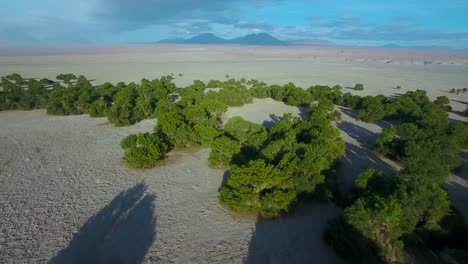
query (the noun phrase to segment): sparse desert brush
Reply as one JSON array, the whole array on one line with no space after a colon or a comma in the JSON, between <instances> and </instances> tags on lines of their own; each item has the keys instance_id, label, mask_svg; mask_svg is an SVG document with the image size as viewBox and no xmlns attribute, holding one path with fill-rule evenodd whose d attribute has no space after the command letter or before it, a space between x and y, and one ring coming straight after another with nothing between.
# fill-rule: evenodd
<instances>
[{"instance_id":1,"label":"sparse desert brush","mask_svg":"<svg viewBox=\"0 0 468 264\"><path fill-rule=\"evenodd\" d=\"M125 159L129 166L136 168L149 168L153 167L161 160L165 158L167 153L169 149L169 146L167 142L159 136L154 134L148 133L142 133L137 135L133 134L128 136L121 141L121 146L125 151Z\"/></svg>"}]
</instances>

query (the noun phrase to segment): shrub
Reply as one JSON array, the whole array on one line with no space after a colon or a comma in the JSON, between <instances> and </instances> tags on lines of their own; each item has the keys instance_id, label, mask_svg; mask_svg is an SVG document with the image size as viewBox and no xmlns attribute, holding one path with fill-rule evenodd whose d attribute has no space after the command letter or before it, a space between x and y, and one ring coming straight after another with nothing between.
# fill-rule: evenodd
<instances>
[{"instance_id":1,"label":"shrub","mask_svg":"<svg viewBox=\"0 0 468 264\"><path fill-rule=\"evenodd\" d=\"M121 145L124 150L125 148L125 159L129 166L136 168L150 168L155 166L160 160L164 159L169 148L168 144L160 137L156 135L149 133L143 133L145 134L131 135L125 138L121 141Z\"/></svg>"},{"instance_id":2,"label":"shrub","mask_svg":"<svg viewBox=\"0 0 468 264\"><path fill-rule=\"evenodd\" d=\"M211 148L211 152L209 156L209 165L213 167L223 168L228 166L233 156L234 155L240 152L242 145L237 141L225 136L221 136L214 139L210 146Z\"/></svg>"},{"instance_id":3,"label":"shrub","mask_svg":"<svg viewBox=\"0 0 468 264\"><path fill-rule=\"evenodd\" d=\"M134 115L135 104L137 96L137 93L134 84L130 84L123 88L115 94L114 98L114 102L112 106L108 109L107 114L108 118L110 122L117 126L128 126L133 124L138 121Z\"/></svg>"},{"instance_id":4,"label":"shrub","mask_svg":"<svg viewBox=\"0 0 468 264\"><path fill-rule=\"evenodd\" d=\"M450 105L450 101L448 97L444 96L438 96L434 102L434 104L440 107L446 111L451 111L452 109L452 107Z\"/></svg>"},{"instance_id":5,"label":"shrub","mask_svg":"<svg viewBox=\"0 0 468 264\"><path fill-rule=\"evenodd\" d=\"M380 120L384 118L385 114L385 111L384 106L382 102L379 98L370 96L367 96L362 99L361 103L361 107L358 114L358 119L363 120L363 121L372 123Z\"/></svg>"},{"instance_id":6,"label":"shrub","mask_svg":"<svg viewBox=\"0 0 468 264\"><path fill-rule=\"evenodd\" d=\"M345 209L345 218L347 222L355 228L366 238L374 242L377 250L377 256L387 263L393 263L402 262L403 258L403 243L400 239L403 234L400 224L403 212L401 207L394 199L385 199L378 196L375 196L368 199L359 199L351 206Z\"/></svg>"},{"instance_id":7,"label":"shrub","mask_svg":"<svg viewBox=\"0 0 468 264\"><path fill-rule=\"evenodd\" d=\"M289 207L296 199L297 193L286 189L274 188L280 183L288 179L280 170L274 168L274 166L268 165L262 160L253 160L246 166L239 167L234 165L231 170L231 176L226 184L222 189L220 193L220 198L221 202L226 204L235 211L254 211L258 210L263 217L272 217L277 216L283 212L287 212Z\"/></svg>"},{"instance_id":8,"label":"shrub","mask_svg":"<svg viewBox=\"0 0 468 264\"><path fill-rule=\"evenodd\" d=\"M364 85L359 83L360 84L356 84L354 87L354 90L358 90L359 91L364 90Z\"/></svg>"},{"instance_id":9,"label":"shrub","mask_svg":"<svg viewBox=\"0 0 468 264\"><path fill-rule=\"evenodd\" d=\"M261 125L250 122L245 120L241 117L232 117L224 127L224 131L228 133L243 145L252 146L256 148L260 147L263 142L267 139L267 133L265 127Z\"/></svg>"}]
</instances>

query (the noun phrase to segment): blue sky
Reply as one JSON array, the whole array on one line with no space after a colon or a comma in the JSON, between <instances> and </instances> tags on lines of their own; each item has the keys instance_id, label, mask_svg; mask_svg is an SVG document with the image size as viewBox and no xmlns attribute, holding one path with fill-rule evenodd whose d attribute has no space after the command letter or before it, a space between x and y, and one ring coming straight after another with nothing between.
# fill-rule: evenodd
<instances>
[{"instance_id":1,"label":"blue sky","mask_svg":"<svg viewBox=\"0 0 468 264\"><path fill-rule=\"evenodd\" d=\"M276 0L111 0L20 0L8 1L4 0L0 10L0 46L35 45L64 45L153 42L168 37L189 37L202 33L210 32L226 38L232 38L251 33L267 32L281 39L324 39L347 45L377 46L390 43L415 46L434 45L468 49L468 0L447 0L443 1L427 0L396 0L392 1L370 0L300 0L296 1Z\"/></svg>"}]
</instances>

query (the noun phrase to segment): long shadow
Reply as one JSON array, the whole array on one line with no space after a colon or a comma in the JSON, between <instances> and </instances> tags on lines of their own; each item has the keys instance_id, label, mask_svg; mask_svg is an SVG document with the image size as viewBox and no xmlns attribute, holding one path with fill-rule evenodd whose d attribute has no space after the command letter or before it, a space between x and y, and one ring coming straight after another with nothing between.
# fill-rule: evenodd
<instances>
[{"instance_id":1,"label":"long shadow","mask_svg":"<svg viewBox=\"0 0 468 264\"><path fill-rule=\"evenodd\" d=\"M298 107L299 111L299 115L301 118L301 119L305 120L309 118L309 114L311 110L311 107L309 106L302 106Z\"/></svg>"},{"instance_id":2,"label":"long shadow","mask_svg":"<svg viewBox=\"0 0 468 264\"><path fill-rule=\"evenodd\" d=\"M342 107L338 107L341 111L342 112L348 116L355 119L358 117L358 111L354 109Z\"/></svg>"},{"instance_id":3,"label":"long shadow","mask_svg":"<svg viewBox=\"0 0 468 264\"><path fill-rule=\"evenodd\" d=\"M373 148L375 142L379 135L367 129L348 121L342 121L338 123L337 122L337 127L342 131L346 133L351 137L357 141L362 145L366 146L369 148Z\"/></svg>"},{"instance_id":4,"label":"long shadow","mask_svg":"<svg viewBox=\"0 0 468 264\"><path fill-rule=\"evenodd\" d=\"M154 201L155 195L145 193L147 188L145 184L141 183L129 189L120 193L105 207L87 221L74 236L67 247L59 252L49 263L62 263L66 264L81 263L110 263L114 264L135 263L142 263L147 252L155 240L156 236L156 220L154 214L155 206Z\"/></svg>"},{"instance_id":5,"label":"long shadow","mask_svg":"<svg viewBox=\"0 0 468 264\"><path fill-rule=\"evenodd\" d=\"M223 175L223 177L220 187L218 188L218 192L221 191L221 190L227 183L231 175L231 171L230 170L226 170Z\"/></svg>"},{"instance_id":6,"label":"long shadow","mask_svg":"<svg viewBox=\"0 0 468 264\"><path fill-rule=\"evenodd\" d=\"M252 264L275 263L342 263L342 261L326 243L323 238L328 221L340 215L340 210L328 204L304 204L297 207L293 213L286 217L270 220L264 220L260 219L257 221L254 233L250 242L248 256L244 259L244 263Z\"/></svg>"},{"instance_id":7,"label":"long shadow","mask_svg":"<svg viewBox=\"0 0 468 264\"><path fill-rule=\"evenodd\" d=\"M271 120L264 120L262 125L266 127L268 129L274 126L274 125L284 119L281 117L275 114L270 114L269 116Z\"/></svg>"},{"instance_id":8,"label":"long shadow","mask_svg":"<svg viewBox=\"0 0 468 264\"><path fill-rule=\"evenodd\" d=\"M468 102L466 101L464 101L452 99L449 101L451 101L463 104L468 105Z\"/></svg>"},{"instance_id":9,"label":"long shadow","mask_svg":"<svg viewBox=\"0 0 468 264\"><path fill-rule=\"evenodd\" d=\"M374 168L383 171L387 175L391 175L395 172L395 168L381 159L379 156L375 155L372 151L367 148L358 146L352 144L346 143L346 147L344 156L338 161L337 166L337 181L339 185L342 189L349 190L354 186L354 183L358 175L369 168Z\"/></svg>"},{"instance_id":10,"label":"long shadow","mask_svg":"<svg viewBox=\"0 0 468 264\"><path fill-rule=\"evenodd\" d=\"M466 152L461 152L460 154L462 161L463 162L461 167L458 168L453 171L453 174L467 181L468 181L468 151L464 151Z\"/></svg>"}]
</instances>

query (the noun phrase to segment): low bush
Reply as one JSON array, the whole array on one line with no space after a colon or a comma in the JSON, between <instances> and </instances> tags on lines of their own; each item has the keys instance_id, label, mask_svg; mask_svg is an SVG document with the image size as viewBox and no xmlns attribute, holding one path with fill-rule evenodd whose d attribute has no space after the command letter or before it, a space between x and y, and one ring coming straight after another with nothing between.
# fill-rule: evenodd
<instances>
[{"instance_id":1,"label":"low bush","mask_svg":"<svg viewBox=\"0 0 468 264\"><path fill-rule=\"evenodd\" d=\"M364 90L364 85L359 83L360 84L356 84L354 87L354 91L355 90L359 91Z\"/></svg>"},{"instance_id":2,"label":"low bush","mask_svg":"<svg viewBox=\"0 0 468 264\"><path fill-rule=\"evenodd\" d=\"M125 159L129 166L136 168L149 168L153 167L161 160L165 158L168 151L169 147L168 143L159 136L154 134L148 133L141 134L135 135L130 135L125 138L121 141L121 146L125 151Z\"/></svg>"}]
</instances>

